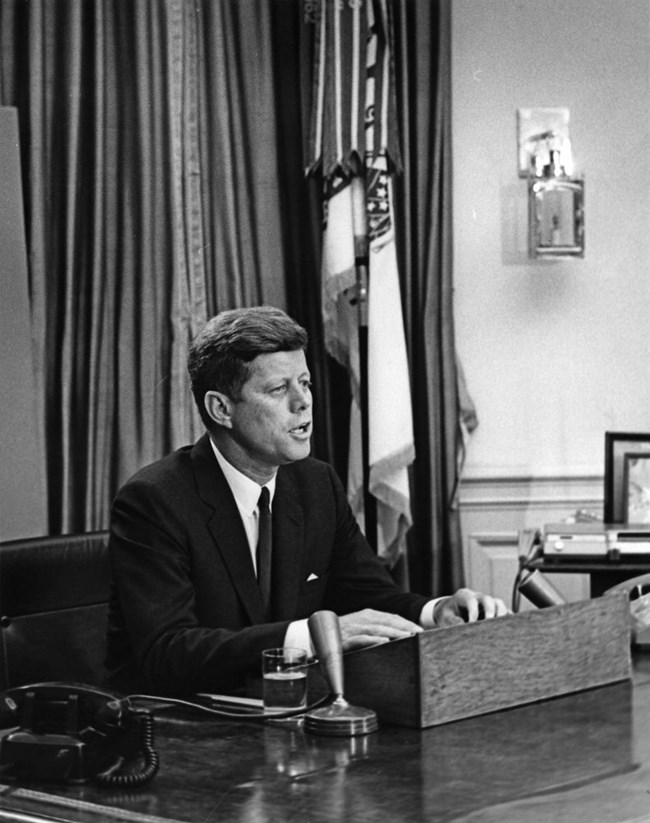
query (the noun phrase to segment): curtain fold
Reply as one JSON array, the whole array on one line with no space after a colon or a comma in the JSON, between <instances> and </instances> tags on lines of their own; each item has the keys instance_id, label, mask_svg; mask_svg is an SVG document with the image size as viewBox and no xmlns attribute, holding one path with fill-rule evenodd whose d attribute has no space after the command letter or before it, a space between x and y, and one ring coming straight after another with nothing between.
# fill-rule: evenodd
<instances>
[{"instance_id":1,"label":"curtain fold","mask_svg":"<svg viewBox=\"0 0 650 823\"><path fill-rule=\"evenodd\" d=\"M310 341L307 356L312 378L314 405L314 433L312 443L312 454L333 464L341 477L345 478L348 458L348 438L347 431L350 399L349 386L346 370L328 356L325 349L321 310L319 274L321 266L322 192L321 182L305 174L311 105L315 23L313 4L283 0L270 3L273 51L274 83L274 104L277 121L276 163L280 174L280 199L282 244L285 254L285 275L287 311L309 330Z\"/></svg>"},{"instance_id":2,"label":"curtain fold","mask_svg":"<svg viewBox=\"0 0 650 823\"><path fill-rule=\"evenodd\" d=\"M305 175L304 140L308 133L314 40L318 3L295 0L2 0L0 7L0 104L17 107L21 140L38 413L46 445L51 534L106 528L111 500L119 484L138 467L195 438L201 427L192 403L185 368L188 342L206 317L229 307L269 303L285 308L310 331L309 361L316 391L314 455L333 461L342 477L347 470L349 389L346 372L325 354L320 301L321 187ZM396 179L396 236L411 376L417 458L411 475L414 523L408 540L412 588L425 593L447 592L463 582L462 554L455 496L458 480L462 384L454 347L451 223L450 81L450 0L389 0L394 13L398 105L403 171Z\"/></svg>"},{"instance_id":3,"label":"curtain fold","mask_svg":"<svg viewBox=\"0 0 650 823\"><path fill-rule=\"evenodd\" d=\"M262 302L286 305L275 142L269 8L252 0L197 1L173 0L68 0L64 2L3 0L0 11L3 50L0 56L0 103L17 107L21 139L38 409L46 446L50 534L106 528L112 497L120 483L138 467L195 438L201 427L193 405L185 369L188 342L208 316L224 308Z\"/></svg>"},{"instance_id":4,"label":"curtain fold","mask_svg":"<svg viewBox=\"0 0 650 823\"><path fill-rule=\"evenodd\" d=\"M273 78L273 49L271 41L271 4L252 0L231 0L227 2L203 2L204 30L203 51L205 98L200 114L202 121L202 171L205 183L204 210L208 224L206 230L206 252L211 257L217 295L224 294L229 305L251 305L259 301L285 308L284 268L285 264L280 236L281 214L278 207L280 182L276 151L277 132Z\"/></svg>"},{"instance_id":5,"label":"curtain fold","mask_svg":"<svg viewBox=\"0 0 650 823\"><path fill-rule=\"evenodd\" d=\"M464 584L463 554L457 499L463 445L461 421L470 422L471 408L460 408L459 391L463 377L457 366L453 312L451 104L451 0L395 0L396 71L398 78L398 112L404 172L396 178L397 235L408 343L411 362L416 456L412 477L414 489L414 525L409 534L409 568L412 588L429 596L449 593Z\"/></svg>"}]
</instances>

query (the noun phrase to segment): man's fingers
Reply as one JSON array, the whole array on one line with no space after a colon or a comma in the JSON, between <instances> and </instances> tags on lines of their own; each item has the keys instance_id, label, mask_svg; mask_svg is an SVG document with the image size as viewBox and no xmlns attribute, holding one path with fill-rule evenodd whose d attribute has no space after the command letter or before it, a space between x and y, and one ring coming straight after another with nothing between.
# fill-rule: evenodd
<instances>
[{"instance_id":1,"label":"man's fingers","mask_svg":"<svg viewBox=\"0 0 650 823\"><path fill-rule=\"evenodd\" d=\"M506 615L511 612L502 600L467 588L461 588L450 598L443 603L441 609L441 619L436 621L438 625L450 625L449 614L450 610L460 616L464 622L474 622L478 620L489 619Z\"/></svg>"},{"instance_id":2,"label":"man's fingers","mask_svg":"<svg viewBox=\"0 0 650 823\"><path fill-rule=\"evenodd\" d=\"M353 623L350 625L341 626L342 634L347 634L347 636L356 635L368 635L372 637L385 637L389 639L395 639L412 635L417 630L393 627L382 623Z\"/></svg>"},{"instance_id":3,"label":"man's fingers","mask_svg":"<svg viewBox=\"0 0 650 823\"><path fill-rule=\"evenodd\" d=\"M362 635L355 635L343 641L343 651L349 651L364 648L389 642L390 638L386 637L360 634Z\"/></svg>"},{"instance_id":4,"label":"man's fingers","mask_svg":"<svg viewBox=\"0 0 650 823\"><path fill-rule=\"evenodd\" d=\"M416 631L420 631L421 627L417 624L396 614L378 611L371 609L367 609L360 612L349 615L349 617L357 619L360 623L365 624L379 625L409 633Z\"/></svg>"},{"instance_id":5,"label":"man's fingers","mask_svg":"<svg viewBox=\"0 0 650 823\"><path fill-rule=\"evenodd\" d=\"M480 615L479 598L483 596L467 588L461 588L455 594L452 599L459 614L465 622L474 622L478 620Z\"/></svg>"},{"instance_id":6,"label":"man's fingers","mask_svg":"<svg viewBox=\"0 0 650 823\"><path fill-rule=\"evenodd\" d=\"M379 611L372 609L366 609L361 611L342 616L340 619L341 624L374 627L378 626L385 627L390 630L395 630L410 633L421 630L420 626L407 619L395 614Z\"/></svg>"},{"instance_id":7,"label":"man's fingers","mask_svg":"<svg viewBox=\"0 0 650 823\"><path fill-rule=\"evenodd\" d=\"M441 627L447 627L455 625L463 624L465 623L465 619L448 609L441 612L436 624Z\"/></svg>"},{"instance_id":8,"label":"man's fingers","mask_svg":"<svg viewBox=\"0 0 650 823\"><path fill-rule=\"evenodd\" d=\"M373 643L380 639L384 641L406 637L422 630L420 626L406 619L394 614L380 612L371 609L343 616L339 619L344 645L354 642L356 648L364 644Z\"/></svg>"},{"instance_id":9,"label":"man's fingers","mask_svg":"<svg viewBox=\"0 0 650 823\"><path fill-rule=\"evenodd\" d=\"M510 613L510 611L502 600L489 595L479 594L477 592L476 597L478 608L478 619L491 619L497 617L504 616Z\"/></svg>"},{"instance_id":10,"label":"man's fingers","mask_svg":"<svg viewBox=\"0 0 650 823\"><path fill-rule=\"evenodd\" d=\"M494 598L488 595L483 595L481 602L484 618L489 619L495 617L497 613L497 609L496 602Z\"/></svg>"}]
</instances>

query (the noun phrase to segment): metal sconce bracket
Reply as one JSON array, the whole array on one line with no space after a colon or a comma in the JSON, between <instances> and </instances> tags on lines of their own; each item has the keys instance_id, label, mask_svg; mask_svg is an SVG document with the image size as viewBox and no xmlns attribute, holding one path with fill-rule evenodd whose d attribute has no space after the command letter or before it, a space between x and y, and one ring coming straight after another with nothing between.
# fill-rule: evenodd
<instances>
[{"instance_id":1,"label":"metal sconce bracket","mask_svg":"<svg viewBox=\"0 0 650 823\"><path fill-rule=\"evenodd\" d=\"M584 256L585 243L584 216L584 179L573 174L573 162L569 128L569 110L565 108L518 109L517 115L518 135L518 174L528 179L529 255L533 258L563 259Z\"/></svg>"},{"instance_id":2,"label":"metal sconce bracket","mask_svg":"<svg viewBox=\"0 0 650 823\"><path fill-rule=\"evenodd\" d=\"M558 259L575 257L584 258L584 180L576 178L562 177L530 178L528 184L529 236L529 249L531 258L551 258Z\"/></svg>"}]
</instances>

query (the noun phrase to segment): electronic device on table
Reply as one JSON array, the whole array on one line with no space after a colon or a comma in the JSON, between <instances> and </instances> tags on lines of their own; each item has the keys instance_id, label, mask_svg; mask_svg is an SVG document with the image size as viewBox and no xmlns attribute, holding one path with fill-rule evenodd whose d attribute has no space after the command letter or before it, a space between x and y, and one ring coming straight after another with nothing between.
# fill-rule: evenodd
<instances>
[{"instance_id":1,"label":"electronic device on table","mask_svg":"<svg viewBox=\"0 0 650 823\"><path fill-rule=\"evenodd\" d=\"M646 556L650 559L650 524L608 524L597 522L578 522L548 524L544 526L541 543L544 559L554 558L570 560L585 559L618 561Z\"/></svg>"}]
</instances>

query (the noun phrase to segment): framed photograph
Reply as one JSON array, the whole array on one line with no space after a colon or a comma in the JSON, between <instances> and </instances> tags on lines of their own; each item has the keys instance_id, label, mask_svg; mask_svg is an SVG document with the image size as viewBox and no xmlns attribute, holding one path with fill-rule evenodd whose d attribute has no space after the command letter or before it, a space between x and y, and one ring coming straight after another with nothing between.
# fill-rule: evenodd
<instances>
[{"instance_id":1,"label":"framed photograph","mask_svg":"<svg viewBox=\"0 0 650 823\"><path fill-rule=\"evenodd\" d=\"M650 524L650 451L647 452L627 452L624 457L624 486L626 522L632 524Z\"/></svg>"},{"instance_id":2,"label":"framed photograph","mask_svg":"<svg viewBox=\"0 0 650 823\"><path fill-rule=\"evenodd\" d=\"M650 433L605 432L604 505L604 523L626 523L627 509L627 492L625 482L625 456L629 453L650 453Z\"/></svg>"}]
</instances>

